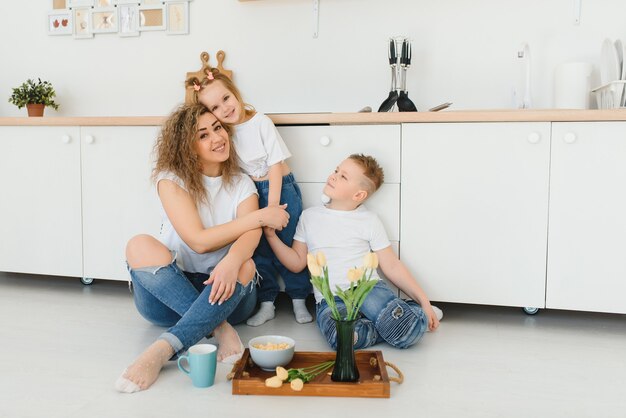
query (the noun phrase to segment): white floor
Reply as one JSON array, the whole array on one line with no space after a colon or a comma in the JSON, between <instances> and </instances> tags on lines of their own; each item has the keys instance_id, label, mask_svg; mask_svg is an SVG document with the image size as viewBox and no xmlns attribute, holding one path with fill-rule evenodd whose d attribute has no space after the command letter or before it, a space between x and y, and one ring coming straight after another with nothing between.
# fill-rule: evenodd
<instances>
[{"instance_id":1,"label":"white floor","mask_svg":"<svg viewBox=\"0 0 626 418\"><path fill-rule=\"evenodd\" d=\"M626 322L624 316L544 310L535 316L526 316L520 309L440 304L446 314L439 330L428 334L416 347L400 351L381 344L385 359L399 365L407 378L402 385L392 383L390 399L234 396L226 376L231 368L219 364L216 385L208 389L194 389L189 379L172 364L168 365L155 385L147 391L131 395L117 394L113 388L113 382L125 366L162 331L143 320L136 311L125 283L97 281L91 286L83 286L77 279L0 273L0 418L41 417L272 417L276 416L327 417L626 417ZM300 325L294 322L288 303L279 307L277 319L257 328L238 326L243 342L257 335L279 333L296 338L298 350L328 351L315 324Z\"/></svg>"}]
</instances>

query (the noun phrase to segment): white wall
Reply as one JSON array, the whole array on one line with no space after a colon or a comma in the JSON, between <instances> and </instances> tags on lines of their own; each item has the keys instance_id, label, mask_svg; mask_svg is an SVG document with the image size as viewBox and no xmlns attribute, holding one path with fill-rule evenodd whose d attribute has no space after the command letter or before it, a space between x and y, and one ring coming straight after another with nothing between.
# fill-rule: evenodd
<instances>
[{"instance_id":1,"label":"white wall","mask_svg":"<svg viewBox=\"0 0 626 418\"><path fill-rule=\"evenodd\" d=\"M375 109L388 94L389 80L386 47L387 37L408 34L413 40L413 65L407 74L410 96L421 111L445 101L453 101L455 109L509 108L513 105L512 90L516 74L516 52L522 40L529 42L532 56L533 108L552 107L553 72L557 63L582 60L594 63L596 85L601 45L603 38L626 37L626 2L622 0L582 0L582 20L579 26L573 24L573 0L320 0L320 32L318 40L312 38L312 0L262 0L247 2L232 0L195 0L191 2L191 33L186 36L168 36L163 32L144 33L138 38L123 38L110 34L98 34L93 39L79 40L64 36L48 36L45 29L46 13L51 7L52 0L3 1L0 6L3 23L0 28L0 116L22 116L26 113L7 102L12 88L29 78L40 77L53 83L58 92L59 111L46 110L48 116L117 116L166 115L182 99L185 72L200 69L199 53L204 50L210 52L214 66L214 55L220 48L227 52L225 67L235 71L235 79L248 102L263 112L350 112L368 105Z\"/></svg>"}]
</instances>

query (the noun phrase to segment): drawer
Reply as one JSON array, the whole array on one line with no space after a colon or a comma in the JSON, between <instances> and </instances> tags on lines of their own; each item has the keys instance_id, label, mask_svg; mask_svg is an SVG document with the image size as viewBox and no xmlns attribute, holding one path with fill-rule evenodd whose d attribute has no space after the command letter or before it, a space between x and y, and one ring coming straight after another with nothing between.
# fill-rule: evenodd
<instances>
[{"instance_id":1,"label":"drawer","mask_svg":"<svg viewBox=\"0 0 626 418\"><path fill-rule=\"evenodd\" d=\"M390 241L399 241L399 222L400 184L383 184L379 190L366 202L366 206L371 210L378 214L387 232ZM299 183L303 197L304 208L321 205L321 195L325 183Z\"/></svg>"},{"instance_id":2,"label":"drawer","mask_svg":"<svg viewBox=\"0 0 626 418\"><path fill-rule=\"evenodd\" d=\"M325 182L329 174L346 158L351 154L361 153L375 157L384 170L386 183L400 183L400 144L401 132L400 125L361 125L357 126L319 126L277 127L293 156L287 160L298 182Z\"/></svg>"}]
</instances>

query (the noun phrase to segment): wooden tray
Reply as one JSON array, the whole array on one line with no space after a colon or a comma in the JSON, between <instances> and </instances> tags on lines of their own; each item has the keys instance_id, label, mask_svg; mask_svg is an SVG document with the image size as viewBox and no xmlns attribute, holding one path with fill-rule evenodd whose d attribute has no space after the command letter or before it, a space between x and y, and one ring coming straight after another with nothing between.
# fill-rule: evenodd
<instances>
[{"instance_id":1,"label":"wooden tray","mask_svg":"<svg viewBox=\"0 0 626 418\"><path fill-rule=\"evenodd\" d=\"M332 369L317 376L311 381L305 384L301 391L292 390L289 383L285 383L281 388L270 388L265 386L265 379L274 376L275 373L262 370L252 362L249 350L246 348L241 359L235 366L233 370L232 387L232 395L264 395L287 396L320 396L386 398L390 398L390 379L387 372L381 351L356 351L357 366L360 374L360 381L352 383L335 382L329 377ZM335 359L336 352L295 352L292 360L285 368L299 368L311 366L327 361Z\"/></svg>"}]
</instances>

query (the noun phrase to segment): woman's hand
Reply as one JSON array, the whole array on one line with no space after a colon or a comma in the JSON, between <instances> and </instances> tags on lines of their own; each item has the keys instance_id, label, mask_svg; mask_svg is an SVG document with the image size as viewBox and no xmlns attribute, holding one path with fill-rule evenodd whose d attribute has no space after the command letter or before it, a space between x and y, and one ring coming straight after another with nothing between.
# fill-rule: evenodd
<instances>
[{"instance_id":1,"label":"woman's hand","mask_svg":"<svg viewBox=\"0 0 626 418\"><path fill-rule=\"evenodd\" d=\"M239 271L242 265L228 256L227 254L215 267L211 273L209 279L204 282L205 285L213 284L209 298L209 303L214 304L217 302L220 305L231 297L235 290Z\"/></svg>"},{"instance_id":2,"label":"woman's hand","mask_svg":"<svg viewBox=\"0 0 626 418\"><path fill-rule=\"evenodd\" d=\"M260 226L273 228L278 230L282 230L285 226L286 227L289 221L289 215L286 210L287 204L275 206L269 206L265 208L261 209L257 212L259 216L259 222Z\"/></svg>"}]
</instances>

